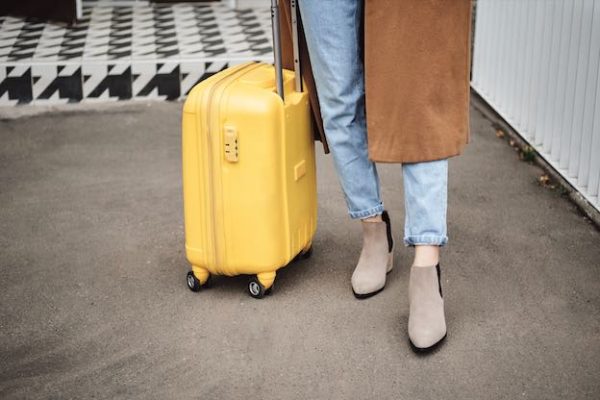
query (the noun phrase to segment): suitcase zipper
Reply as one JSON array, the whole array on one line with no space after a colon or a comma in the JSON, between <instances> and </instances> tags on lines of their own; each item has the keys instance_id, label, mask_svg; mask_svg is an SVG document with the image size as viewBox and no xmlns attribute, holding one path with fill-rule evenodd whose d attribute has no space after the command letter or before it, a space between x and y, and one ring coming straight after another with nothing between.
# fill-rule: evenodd
<instances>
[{"instance_id":1,"label":"suitcase zipper","mask_svg":"<svg viewBox=\"0 0 600 400\"><path fill-rule=\"evenodd\" d=\"M220 104L216 104L213 100L214 93L222 86L226 83L232 83L237 78L253 69L261 65L258 63L252 63L240 68L216 83L211 87L206 95L206 107L205 130L206 134L208 162L209 166L208 172L209 178L209 189L211 193L211 220L213 236L213 246L215 265L215 270L222 274L227 271L224 271L219 251L220 245L219 236L217 232L216 209L215 205L217 197L215 188L214 173L214 169L213 146L214 142L212 126L213 114L216 114L220 108Z\"/></svg>"}]
</instances>

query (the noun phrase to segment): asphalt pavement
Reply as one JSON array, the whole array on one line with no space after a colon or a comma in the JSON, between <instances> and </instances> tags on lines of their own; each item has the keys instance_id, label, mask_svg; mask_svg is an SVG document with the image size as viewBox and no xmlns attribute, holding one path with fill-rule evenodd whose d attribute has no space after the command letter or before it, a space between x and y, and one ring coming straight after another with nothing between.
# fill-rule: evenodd
<instances>
[{"instance_id":1,"label":"asphalt pavement","mask_svg":"<svg viewBox=\"0 0 600 400\"><path fill-rule=\"evenodd\" d=\"M357 301L351 293L350 277L360 251L361 225L348 217L331 159L316 143L318 159L319 218L312 256L280 271L273 295L257 301L246 293L247 277L215 278L211 288L196 294L186 288L181 176L180 137L181 102L157 102L91 107L0 121L0 399L600 399L600 233L560 191L538 185L542 169L519 160L515 151L496 135L491 123L472 108L471 141L463 155L450 159L448 225L449 243L442 251L442 271L448 330L447 342L434 353L423 357L412 352L407 339L408 303L407 288L412 249L396 246L395 267L383 292L369 300ZM401 165L379 165L384 202L391 215L395 239L401 244L404 214Z\"/></svg>"}]
</instances>

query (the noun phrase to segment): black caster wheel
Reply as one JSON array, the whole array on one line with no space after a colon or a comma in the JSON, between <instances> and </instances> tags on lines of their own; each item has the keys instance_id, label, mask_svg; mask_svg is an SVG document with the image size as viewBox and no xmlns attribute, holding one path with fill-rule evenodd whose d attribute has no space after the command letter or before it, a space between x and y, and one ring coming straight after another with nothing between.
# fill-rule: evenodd
<instances>
[{"instance_id":1,"label":"black caster wheel","mask_svg":"<svg viewBox=\"0 0 600 400\"><path fill-rule=\"evenodd\" d=\"M307 259L311 257L313 251L313 247L311 246L305 251L301 253L300 252L299 258L302 259Z\"/></svg>"},{"instance_id":2,"label":"black caster wheel","mask_svg":"<svg viewBox=\"0 0 600 400\"><path fill-rule=\"evenodd\" d=\"M271 288L270 287L268 291L265 288L260 282L257 277L252 277L249 282L248 285L248 290L251 297L259 299L263 298L267 292L271 290Z\"/></svg>"},{"instance_id":3,"label":"black caster wheel","mask_svg":"<svg viewBox=\"0 0 600 400\"><path fill-rule=\"evenodd\" d=\"M191 270L187 274L187 280L186 278L188 288L192 291L195 292L199 292L202 288L207 286L209 284L210 280L210 275L208 281L203 284L202 285Z\"/></svg>"},{"instance_id":4,"label":"black caster wheel","mask_svg":"<svg viewBox=\"0 0 600 400\"><path fill-rule=\"evenodd\" d=\"M269 288L265 290L265 295L271 295L274 287L274 284L271 284L273 285Z\"/></svg>"}]
</instances>

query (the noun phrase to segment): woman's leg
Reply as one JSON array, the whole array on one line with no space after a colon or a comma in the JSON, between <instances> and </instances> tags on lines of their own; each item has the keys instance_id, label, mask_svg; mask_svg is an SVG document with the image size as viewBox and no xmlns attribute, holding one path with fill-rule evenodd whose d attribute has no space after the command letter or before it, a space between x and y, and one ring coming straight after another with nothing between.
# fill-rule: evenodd
<instances>
[{"instance_id":1,"label":"woman's leg","mask_svg":"<svg viewBox=\"0 0 600 400\"><path fill-rule=\"evenodd\" d=\"M406 163L402 165L405 197L405 221L404 242L406 246L416 246L416 261L423 261L427 264L434 264L438 262L439 247L444 246L448 242L446 221L447 205L448 170L448 159L414 163ZM419 246L429 247L426 252L420 253ZM435 252L430 251L431 247L436 248ZM422 266L423 262L418 262L417 264Z\"/></svg>"},{"instance_id":2,"label":"woman's leg","mask_svg":"<svg viewBox=\"0 0 600 400\"><path fill-rule=\"evenodd\" d=\"M301 0L299 4L320 105L326 137L333 157L336 170L344 195L350 217L363 220L363 246L357 266L352 277L353 290L357 297L365 297L381 290L385 284L385 278L391 264L391 237L388 218L380 197L379 180L375 164L368 159L365 110L364 78L362 56L362 42L363 0Z\"/></svg>"},{"instance_id":3,"label":"woman's leg","mask_svg":"<svg viewBox=\"0 0 600 400\"><path fill-rule=\"evenodd\" d=\"M402 165L403 170L405 197L405 233L404 240L405 246L415 246L415 257L411 269L409 285L410 314L409 319L409 337L414 347L421 350L431 348L445 337L446 331L439 262L439 249L448 242L446 221L447 207L448 159Z\"/></svg>"},{"instance_id":4,"label":"woman's leg","mask_svg":"<svg viewBox=\"0 0 600 400\"><path fill-rule=\"evenodd\" d=\"M347 204L350 217L354 219L370 217L382 213L383 205L380 198L379 181L375 164L368 159L364 96L364 80L360 46L362 34L362 1L343 1L301 0L299 4L320 105L325 133Z\"/></svg>"}]
</instances>

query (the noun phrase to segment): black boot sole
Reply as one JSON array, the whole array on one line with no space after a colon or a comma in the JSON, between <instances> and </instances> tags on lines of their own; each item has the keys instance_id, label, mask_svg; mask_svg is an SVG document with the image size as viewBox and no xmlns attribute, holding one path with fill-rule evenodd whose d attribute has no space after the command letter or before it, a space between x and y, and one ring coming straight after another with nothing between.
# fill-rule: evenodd
<instances>
[{"instance_id":1,"label":"black boot sole","mask_svg":"<svg viewBox=\"0 0 600 400\"><path fill-rule=\"evenodd\" d=\"M431 346L424 348L419 347L415 346L409 338L409 342L412 350L416 353L422 355L424 355L432 352L439 348L441 344L446 341L447 336L447 332L440 340Z\"/></svg>"},{"instance_id":2,"label":"black boot sole","mask_svg":"<svg viewBox=\"0 0 600 400\"><path fill-rule=\"evenodd\" d=\"M361 300L366 299L375 295L381 292L385 287L385 286L380 289L376 291L364 294L360 294L356 293L353 289L352 291L355 297L356 298Z\"/></svg>"},{"instance_id":3,"label":"black boot sole","mask_svg":"<svg viewBox=\"0 0 600 400\"><path fill-rule=\"evenodd\" d=\"M366 299L375 295L379 293L385 289L385 284L382 288L376 291L364 294L360 294L356 293L352 288L353 295L354 293L355 298L362 300L362 299ZM386 275L389 275L393 270L392 268L391 270L386 272Z\"/></svg>"}]
</instances>

